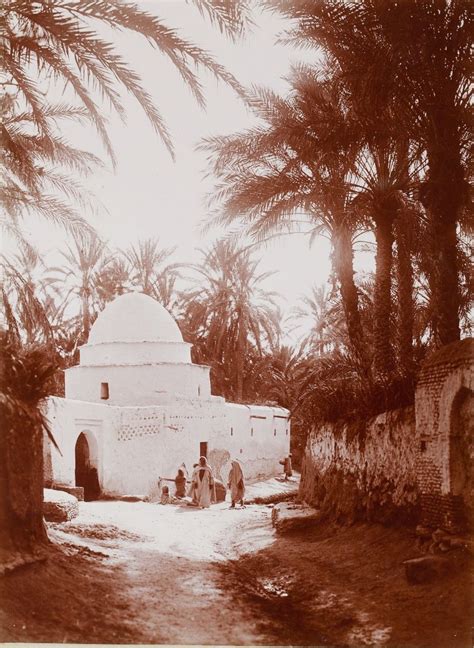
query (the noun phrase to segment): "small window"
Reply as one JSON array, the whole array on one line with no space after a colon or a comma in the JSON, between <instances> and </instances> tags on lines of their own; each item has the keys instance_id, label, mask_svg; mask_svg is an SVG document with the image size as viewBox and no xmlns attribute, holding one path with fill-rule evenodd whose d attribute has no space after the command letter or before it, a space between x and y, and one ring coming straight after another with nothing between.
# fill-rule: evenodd
<instances>
[{"instance_id":1,"label":"small window","mask_svg":"<svg viewBox=\"0 0 474 648\"><path fill-rule=\"evenodd\" d=\"M286 429L286 434L288 437L288 429Z\"/></svg>"},{"instance_id":2,"label":"small window","mask_svg":"<svg viewBox=\"0 0 474 648\"><path fill-rule=\"evenodd\" d=\"M252 427L251 430L251 435L253 438L254 431Z\"/></svg>"},{"instance_id":3,"label":"small window","mask_svg":"<svg viewBox=\"0 0 474 648\"><path fill-rule=\"evenodd\" d=\"M420 451L422 452L426 452L426 441L424 440L422 440L420 444Z\"/></svg>"},{"instance_id":4,"label":"small window","mask_svg":"<svg viewBox=\"0 0 474 648\"><path fill-rule=\"evenodd\" d=\"M242 448L241 450L240 448L240 454L244 453L243 452Z\"/></svg>"},{"instance_id":5,"label":"small window","mask_svg":"<svg viewBox=\"0 0 474 648\"><path fill-rule=\"evenodd\" d=\"M231 427L230 431L230 435L233 436L233 427Z\"/></svg>"},{"instance_id":6,"label":"small window","mask_svg":"<svg viewBox=\"0 0 474 648\"><path fill-rule=\"evenodd\" d=\"M276 436L277 432L275 428L274 431L274 436Z\"/></svg>"},{"instance_id":7,"label":"small window","mask_svg":"<svg viewBox=\"0 0 474 648\"><path fill-rule=\"evenodd\" d=\"M198 393L198 396L202 395L201 394L201 389L199 385L198 387L198 391L197 389Z\"/></svg>"},{"instance_id":8,"label":"small window","mask_svg":"<svg viewBox=\"0 0 474 648\"><path fill-rule=\"evenodd\" d=\"M102 382L101 384L100 395L101 399L105 399L103 400L109 399L109 384L106 382Z\"/></svg>"}]
</instances>

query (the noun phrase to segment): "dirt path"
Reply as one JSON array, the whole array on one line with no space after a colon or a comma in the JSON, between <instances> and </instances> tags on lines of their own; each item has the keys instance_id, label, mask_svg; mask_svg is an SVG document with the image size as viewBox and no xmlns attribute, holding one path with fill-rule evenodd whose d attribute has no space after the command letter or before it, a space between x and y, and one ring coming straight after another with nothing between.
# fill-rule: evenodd
<instances>
[{"instance_id":1,"label":"dirt path","mask_svg":"<svg viewBox=\"0 0 474 648\"><path fill-rule=\"evenodd\" d=\"M73 522L50 526L49 534L56 546L48 563L19 570L4 579L2 593L4 618L1 623L3 641L106 642L237 644L265 643L265 638L258 629L258 615L246 609L245 603L238 604L222 582L220 564L238 555L230 542L238 530L239 538L249 532L248 550L260 550L273 541L268 507L253 505L243 510L229 510L228 503L216 505L209 510L144 503L100 501L80 504L80 515Z\"/></svg>"},{"instance_id":2,"label":"dirt path","mask_svg":"<svg viewBox=\"0 0 474 648\"><path fill-rule=\"evenodd\" d=\"M225 587L219 587L220 575L219 563L238 556L232 549L230 541L237 525L243 533L258 530L258 535L253 534L253 548L259 550L273 541L268 509L253 505L243 510L229 510L228 504L219 504L208 510L199 510L189 507L162 506L144 503L95 502L84 505L80 517L68 531L75 529L87 536L87 529L98 529L98 524L113 525L121 531L109 558L114 564L115 570L120 570L121 588L130 593L126 617L139 629L141 643L210 643L245 644L262 643L263 639L244 604L237 605ZM93 549L99 548L101 541L94 546L88 537L88 546ZM123 533L134 539L129 541Z\"/></svg>"},{"instance_id":3,"label":"dirt path","mask_svg":"<svg viewBox=\"0 0 474 648\"><path fill-rule=\"evenodd\" d=\"M47 562L17 571L3 581L3 641L41 642L211 644L287 644L341 646L470 646L468 634L469 582L464 574L439 585L410 588L403 579L402 560L415 555L414 539L407 533L375 527L355 527L351 529L320 528L317 532L276 539L271 526L271 507L252 505L243 510L228 510L228 504L219 504L207 510L144 503L94 502L81 504L80 517L70 523L50 527L53 555Z\"/></svg>"}]
</instances>

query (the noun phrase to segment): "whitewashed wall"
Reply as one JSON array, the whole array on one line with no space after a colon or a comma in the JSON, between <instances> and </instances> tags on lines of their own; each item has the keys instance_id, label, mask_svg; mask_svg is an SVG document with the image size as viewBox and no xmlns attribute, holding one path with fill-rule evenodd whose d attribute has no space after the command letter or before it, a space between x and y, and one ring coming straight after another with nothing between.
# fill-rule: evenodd
<instances>
[{"instance_id":1,"label":"whitewashed wall","mask_svg":"<svg viewBox=\"0 0 474 648\"><path fill-rule=\"evenodd\" d=\"M164 362L183 363L191 363L190 349L192 345L181 341L162 341L144 342L106 342L85 345L80 348L80 366L101 365L108 365L147 364Z\"/></svg>"},{"instance_id":2,"label":"whitewashed wall","mask_svg":"<svg viewBox=\"0 0 474 648\"><path fill-rule=\"evenodd\" d=\"M226 479L230 468L230 460L234 458L241 462L247 479L263 478L279 474L283 471L279 461L289 453L290 435L289 423L286 418L279 418L288 416L287 410L278 408L250 406L226 403L225 407L226 415L226 424L210 441L210 449L214 451L227 451L230 455L221 470L222 477ZM216 458L218 463L223 463Z\"/></svg>"},{"instance_id":3,"label":"whitewashed wall","mask_svg":"<svg viewBox=\"0 0 474 648\"><path fill-rule=\"evenodd\" d=\"M201 442L207 442L209 460L220 477L226 481L230 467L230 459L235 457L241 461L246 479L265 478L282 472L278 461L289 453L290 433L286 410L267 407L253 407L225 403L223 399L215 397L210 400L181 399L170 406L122 407L67 399L49 398L47 413L53 433L62 452L62 458L53 447L50 451L54 481L75 485L75 444L80 433L85 432L93 453L96 445L98 475L103 492L114 495L149 495L155 488L159 477L174 478L179 465L184 462L190 471L198 460Z\"/></svg>"},{"instance_id":4,"label":"whitewashed wall","mask_svg":"<svg viewBox=\"0 0 474 648\"><path fill-rule=\"evenodd\" d=\"M72 399L96 403L105 403L101 398L101 383L109 383L109 394L108 405L134 405L143 406L164 403L174 400L176 395L183 395L187 397L196 399L200 398L209 399L210 395L209 367L191 364L161 363L162 364L136 365L82 366L72 367L65 372L65 391L67 399Z\"/></svg>"},{"instance_id":5,"label":"whitewashed wall","mask_svg":"<svg viewBox=\"0 0 474 648\"><path fill-rule=\"evenodd\" d=\"M47 403L46 413L53 435L60 450L60 455L54 447L50 447L49 452L51 460L53 477L54 481L71 485L75 485L75 447L77 439L82 432L86 433L91 449L97 449L96 463L100 482L102 483L104 465L107 465L107 454L108 444L113 435L115 413L113 408L109 408L102 405L51 397Z\"/></svg>"}]
</instances>

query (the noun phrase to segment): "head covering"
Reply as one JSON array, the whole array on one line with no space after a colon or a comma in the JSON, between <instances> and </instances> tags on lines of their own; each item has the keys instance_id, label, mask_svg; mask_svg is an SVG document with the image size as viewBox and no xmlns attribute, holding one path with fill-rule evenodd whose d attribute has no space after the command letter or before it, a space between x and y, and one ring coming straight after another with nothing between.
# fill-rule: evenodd
<instances>
[{"instance_id":1,"label":"head covering","mask_svg":"<svg viewBox=\"0 0 474 648\"><path fill-rule=\"evenodd\" d=\"M199 463L200 467L209 467L207 460L207 458L203 456L201 456L199 460Z\"/></svg>"},{"instance_id":2,"label":"head covering","mask_svg":"<svg viewBox=\"0 0 474 648\"><path fill-rule=\"evenodd\" d=\"M240 463L237 459L233 459L231 462L232 467L234 471L234 477L238 483L239 479L243 479L243 472L242 467Z\"/></svg>"}]
</instances>

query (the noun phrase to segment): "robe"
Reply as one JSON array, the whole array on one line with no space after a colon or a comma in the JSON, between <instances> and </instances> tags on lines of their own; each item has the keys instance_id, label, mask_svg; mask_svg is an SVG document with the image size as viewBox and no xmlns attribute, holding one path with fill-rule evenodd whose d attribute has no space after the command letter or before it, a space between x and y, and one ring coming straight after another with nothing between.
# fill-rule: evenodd
<instances>
[{"instance_id":1,"label":"robe","mask_svg":"<svg viewBox=\"0 0 474 648\"><path fill-rule=\"evenodd\" d=\"M245 488L243 472L239 462L235 461L230 462L232 466L229 473L228 482L229 487L231 491L231 499L233 503L243 500L245 492Z\"/></svg>"},{"instance_id":2,"label":"robe","mask_svg":"<svg viewBox=\"0 0 474 648\"><path fill-rule=\"evenodd\" d=\"M216 501L214 480L210 466L206 465L197 467L194 476L194 485L195 483L194 495L198 505L202 508L209 508L211 503Z\"/></svg>"}]
</instances>

